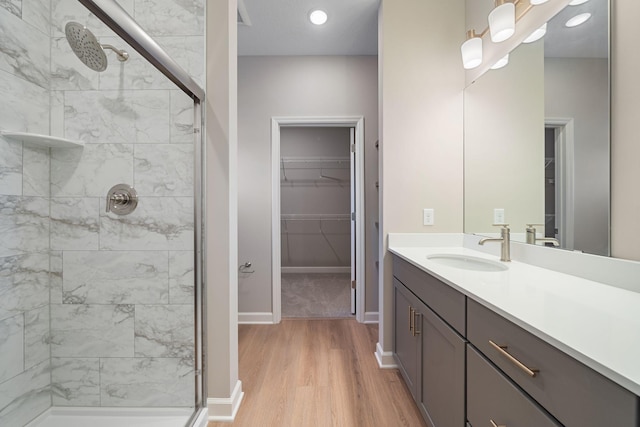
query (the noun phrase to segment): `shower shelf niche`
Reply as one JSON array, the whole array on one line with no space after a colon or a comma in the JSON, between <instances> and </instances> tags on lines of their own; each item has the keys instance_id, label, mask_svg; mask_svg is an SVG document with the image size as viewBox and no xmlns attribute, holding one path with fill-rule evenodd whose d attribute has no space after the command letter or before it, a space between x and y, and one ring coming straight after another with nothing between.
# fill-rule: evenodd
<instances>
[{"instance_id":1,"label":"shower shelf niche","mask_svg":"<svg viewBox=\"0 0 640 427\"><path fill-rule=\"evenodd\" d=\"M75 148L84 146L83 142L71 140L65 138L55 137L46 135L22 132L14 132L1 130L0 134L7 138L23 142L23 143L35 146L55 148Z\"/></svg>"}]
</instances>

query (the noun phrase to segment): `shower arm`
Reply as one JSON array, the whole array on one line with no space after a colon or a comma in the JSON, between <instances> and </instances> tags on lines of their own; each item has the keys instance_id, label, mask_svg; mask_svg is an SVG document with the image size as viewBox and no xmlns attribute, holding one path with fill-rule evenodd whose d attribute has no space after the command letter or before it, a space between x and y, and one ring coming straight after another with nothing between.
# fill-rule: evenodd
<instances>
[{"instance_id":1,"label":"shower arm","mask_svg":"<svg viewBox=\"0 0 640 427\"><path fill-rule=\"evenodd\" d=\"M109 49L115 52L119 61L122 62L126 61L129 57L129 55L126 51L118 49L115 47L111 45L107 44L101 44L102 49Z\"/></svg>"}]
</instances>

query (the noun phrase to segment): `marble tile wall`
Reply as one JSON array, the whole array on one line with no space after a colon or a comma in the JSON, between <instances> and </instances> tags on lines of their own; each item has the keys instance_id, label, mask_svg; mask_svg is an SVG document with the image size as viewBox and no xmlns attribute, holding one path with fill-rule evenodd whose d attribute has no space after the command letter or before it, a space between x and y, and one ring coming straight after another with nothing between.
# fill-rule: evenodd
<instances>
[{"instance_id":1,"label":"marble tile wall","mask_svg":"<svg viewBox=\"0 0 640 427\"><path fill-rule=\"evenodd\" d=\"M0 136L0 426L22 426L51 406L50 377L49 284L49 232L50 158L48 149L31 146ZM49 133L49 93L50 85L49 62L49 0L0 0L0 130L42 133Z\"/></svg>"},{"instance_id":2,"label":"marble tile wall","mask_svg":"<svg viewBox=\"0 0 640 427\"><path fill-rule=\"evenodd\" d=\"M193 305L193 102L75 0L0 0L0 129L46 134L84 141L84 149L53 149L32 147L0 136L0 367L0 425L23 425L53 404L61 406L192 406L194 402ZM204 81L204 0L117 0L201 85ZM132 57L120 64L112 52L107 52L109 67L101 74L88 69L73 55L64 36L64 24L74 20L90 28L102 42L126 49ZM121 217L104 211L106 190L118 183L132 184L141 198L135 213Z\"/></svg>"},{"instance_id":3,"label":"marble tile wall","mask_svg":"<svg viewBox=\"0 0 640 427\"><path fill-rule=\"evenodd\" d=\"M193 102L136 52L90 14L79 9L76 0L51 0L51 102L52 132L60 136L85 142L83 149L51 149L50 162L51 327L50 332L53 406L192 406L194 402L193 205ZM203 0L125 0L120 3L171 56L202 83L204 74ZM109 66L102 74L91 71L74 56L64 37L64 23L74 20L90 28L100 41L127 50L131 58L121 64L112 52L107 52ZM110 187L121 182L131 185L138 191L139 205L133 213L122 217L105 211L105 196Z\"/></svg>"}]
</instances>

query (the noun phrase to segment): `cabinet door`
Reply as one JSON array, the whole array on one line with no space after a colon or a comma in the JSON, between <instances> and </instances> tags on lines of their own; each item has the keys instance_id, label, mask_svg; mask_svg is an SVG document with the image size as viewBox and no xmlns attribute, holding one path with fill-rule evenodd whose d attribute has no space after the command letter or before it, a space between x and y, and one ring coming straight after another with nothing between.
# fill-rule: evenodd
<instances>
[{"instance_id":1,"label":"cabinet door","mask_svg":"<svg viewBox=\"0 0 640 427\"><path fill-rule=\"evenodd\" d=\"M432 311L422 304L419 308L420 318L418 325L421 338L421 392L419 402L419 407L430 425L436 427L463 427L465 423L465 351L466 341Z\"/></svg>"},{"instance_id":2,"label":"cabinet door","mask_svg":"<svg viewBox=\"0 0 640 427\"><path fill-rule=\"evenodd\" d=\"M476 426L491 426L492 421L496 426L519 427L560 427L560 425L535 402L526 395L515 385L480 355L472 346L468 344L467 355L467 415L469 422Z\"/></svg>"},{"instance_id":3,"label":"cabinet door","mask_svg":"<svg viewBox=\"0 0 640 427\"><path fill-rule=\"evenodd\" d=\"M415 320L416 299L401 283L394 279L394 298L395 302L394 323L395 340L394 345L394 355L402 375L413 397L417 399L418 387L418 371L419 349L419 335L416 335L412 326Z\"/></svg>"}]
</instances>

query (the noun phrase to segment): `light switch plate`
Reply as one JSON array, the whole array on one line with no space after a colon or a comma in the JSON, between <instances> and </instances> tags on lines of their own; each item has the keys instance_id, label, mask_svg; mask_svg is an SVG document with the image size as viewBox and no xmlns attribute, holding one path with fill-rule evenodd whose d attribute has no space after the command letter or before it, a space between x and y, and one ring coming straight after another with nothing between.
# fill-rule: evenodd
<instances>
[{"instance_id":1,"label":"light switch plate","mask_svg":"<svg viewBox=\"0 0 640 427\"><path fill-rule=\"evenodd\" d=\"M430 225L434 225L434 209L424 209L423 214L423 224L426 226Z\"/></svg>"},{"instance_id":2,"label":"light switch plate","mask_svg":"<svg viewBox=\"0 0 640 427\"><path fill-rule=\"evenodd\" d=\"M494 216L493 223L496 224L504 224L505 222L505 210L502 208L495 208L494 211Z\"/></svg>"}]
</instances>

